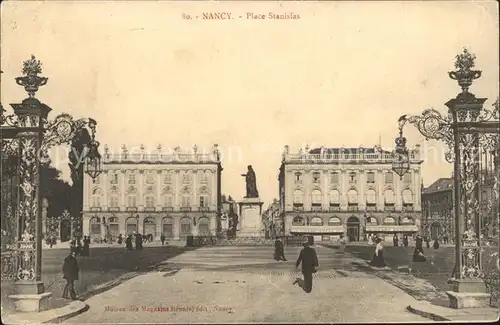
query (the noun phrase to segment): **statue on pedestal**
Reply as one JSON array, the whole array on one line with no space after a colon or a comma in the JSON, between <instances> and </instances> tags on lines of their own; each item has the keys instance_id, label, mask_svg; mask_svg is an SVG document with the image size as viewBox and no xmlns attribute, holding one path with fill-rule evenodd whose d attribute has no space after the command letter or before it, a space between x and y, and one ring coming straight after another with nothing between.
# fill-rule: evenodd
<instances>
[{"instance_id":1,"label":"statue on pedestal","mask_svg":"<svg viewBox=\"0 0 500 325\"><path fill-rule=\"evenodd\" d=\"M245 198L258 198L259 196L256 184L256 178L255 173L251 165L248 165L248 170L246 174L241 174L241 176L244 176L246 181L246 194Z\"/></svg>"}]
</instances>

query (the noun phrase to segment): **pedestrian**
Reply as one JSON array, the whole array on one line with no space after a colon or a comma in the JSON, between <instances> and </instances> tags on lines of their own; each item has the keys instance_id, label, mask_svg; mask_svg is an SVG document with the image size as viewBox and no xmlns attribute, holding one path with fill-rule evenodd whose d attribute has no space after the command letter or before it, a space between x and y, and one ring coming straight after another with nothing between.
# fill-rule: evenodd
<instances>
[{"instance_id":1,"label":"pedestrian","mask_svg":"<svg viewBox=\"0 0 500 325\"><path fill-rule=\"evenodd\" d=\"M77 255L80 255L82 251L82 245L81 238L79 237L77 237L77 242L76 249Z\"/></svg>"},{"instance_id":2,"label":"pedestrian","mask_svg":"<svg viewBox=\"0 0 500 325\"><path fill-rule=\"evenodd\" d=\"M376 242L375 251L371 262L370 263L371 266L378 267L384 267L386 266L385 261L383 255L383 250L382 239L380 238L376 238L375 241Z\"/></svg>"},{"instance_id":3,"label":"pedestrian","mask_svg":"<svg viewBox=\"0 0 500 325\"><path fill-rule=\"evenodd\" d=\"M127 250L131 251L133 250L132 239L132 235L128 235L125 241L126 246Z\"/></svg>"},{"instance_id":4,"label":"pedestrian","mask_svg":"<svg viewBox=\"0 0 500 325\"><path fill-rule=\"evenodd\" d=\"M404 247L408 247L409 242L408 240L408 236L405 234L404 233L403 239L403 243Z\"/></svg>"},{"instance_id":5,"label":"pedestrian","mask_svg":"<svg viewBox=\"0 0 500 325\"><path fill-rule=\"evenodd\" d=\"M340 252L341 254L345 254L346 243L346 239L345 239L344 235L340 235Z\"/></svg>"},{"instance_id":6,"label":"pedestrian","mask_svg":"<svg viewBox=\"0 0 500 325\"><path fill-rule=\"evenodd\" d=\"M438 239L435 239L433 246L434 249L438 249L439 248L439 244Z\"/></svg>"},{"instance_id":7,"label":"pedestrian","mask_svg":"<svg viewBox=\"0 0 500 325\"><path fill-rule=\"evenodd\" d=\"M368 238L368 244L371 246L373 243L373 235L370 234Z\"/></svg>"},{"instance_id":8,"label":"pedestrian","mask_svg":"<svg viewBox=\"0 0 500 325\"><path fill-rule=\"evenodd\" d=\"M83 256L90 256L90 238L88 236L84 236L83 242L83 246L81 254Z\"/></svg>"},{"instance_id":9,"label":"pedestrian","mask_svg":"<svg viewBox=\"0 0 500 325\"><path fill-rule=\"evenodd\" d=\"M278 256L279 260L287 261L287 260L284 255L284 243L281 237L278 237L278 244L279 242L278 249Z\"/></svg>"},{"instance_id":10,"label":"pedestrian","mask_svg":"<svg viewBox=\"0 0 500 325\"><path fill-rule=\"evenodd\" d=\"M302 243L304 247L300 252L299 256L296 263L296 268L298 268L299 264L302 264L302 272L304 279L304 288L305 292L310 293L312 290L312 274L317 272L316 268L320 266L319 265L318 258L315 250L309 246L309 242L307 237L304 238Z\"/></svg>"},{"instance_id":11,"label":"pedestrian","mask_svg":"<svg viewBox=\"0 0 500 325\"><path fill-rule=\"evenodd\" d=\"M416 238L415 239L415 246L420 248L421 251L423 251L423 238L419 235L421 234L417 234Z\"/></svg>"},{"instance_id":12,"label":"pedestrian","mask_svg":"<svg viewBox=\"0 0 500 325\"><path fill-rule=\"evenodd\" d=\"M426 258L423 252L421 245L420 246L416 246L414 250L412 261L415 262L425 262L426 260Z\"/></svg>"},{"instance_id":13,"label":"pedestrian","mask_svg":"<svg viewBox=\"0 0 500 325\"><path fill-rule=\"evenodd\" d=\"M398 238L397 234L394 234L393 239L393 244L396 248L398 245Z\"/></svg>"},{"instance_id":14,"label":"pedestrian","mask_svg":"<svg viewBox=\"0 0 500 325\"><path fill-rule=\"evenodd\" d=\"M120 244L120 246L123 242L123 238L122 234L119 234L118 239L118 244Z\"/></svg>"},{"instance_id":15,"label":"pedestrian","mask_svg":"<svg viewBox=\"0 0 500 325\"><path fill-rule=\"evenodd\" d=\"M162 247L165 243L166 237L163 233L160 237L162 245Z\"/></svg>"},{"instance_id":16,"label":"pedestrian","mask_svg":"<svg viewBox=\"0 0 500 325\"><path fill-rule=\"evenodd\" d=\"M76 251L73 251L65 258L63 266L63 278L66 279L66 284L63 290L62 297L65 299L69 299L76 300L77 298L76 293L74 287L74 281L79 279L79 268L78 263L76 259ZM69 297L68 295L69 292Z\"/></svg>"},{"instance_id":17,"label":"pedestrian","mask_svg":"<svg viewBox=\"0 0 500 325\"><path fill-rule=\"evenodd\" d=\"M141 234L139 232L136 236L135 242L136 246L136 250L142 250L143 248L142 243L143 245L143 239Z\"/></svg>"}]
</instances>

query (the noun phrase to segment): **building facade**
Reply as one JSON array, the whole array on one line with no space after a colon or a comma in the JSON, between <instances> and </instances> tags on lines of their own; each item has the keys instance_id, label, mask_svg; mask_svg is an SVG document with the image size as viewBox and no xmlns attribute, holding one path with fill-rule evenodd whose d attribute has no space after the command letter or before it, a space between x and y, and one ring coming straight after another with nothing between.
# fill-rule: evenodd
<instances>
[{"instance_id":1,"label":"building facade","mask_svg":"<svg viewBox=\"0 0 500 325\"><path fill-rule=\"evenodd\" d=\"M452 243L455 237L454 187L453 186L453 177L451 178L440 178L422 191L422 227L424 234L428 235L433 240L437 240ZM490 238L494 238L498 237L499 229L499 204L494 185L495 183L495 173L490 169L483 168L480 172L480 204L479 208L481 220L481 230L484 236Z\"/></svg>"},{"instance_id":2,"label":"building facade","mask_svg":"<svg viewBox=\"0 0 500 325\"><path fill-rule=\"evenodd\" d=\"M162 234L168 239L183 239L190 235L215 235L220 228L221 175L222 171L219 148L215 145L210 153L198 153L196 146L189 153L182 153L178 147L170 153L163 153L160 145L155 152L147 155L141 145L141 153L131 154L124 145L119 154L111 154L107 147L103 156L103 173L93 181L87 174L84 180L84 189L83 234L89 236L95 241L105 238L115 239L120 234L125 236L134 232L146 235L151 234L158 240Z\"/></svg>"},{"instance_id":3,"label":"building facade","mask_svg":"<svg viewBox=\"0 0 500 325\"><path fill-rule=\"evenodd\" d=\"M428 187L423 189L421 198L422 206L422 226L423 234L427 236L432 240L440 239L445 242L452 242L455 236L454 233L454 205L453 178L440 178Z\"/></svg>"},{"instance_id":4,"label":"building facade","mask_svg":"<svg viewBox=\"0 0 500 325\"><path fill-rule=\"evenodd\" d=\"M410 170L402 179L392 171L393 154L378 147L372 148L322 148L301 150L296 154L289 153L289 147L285 146L279 176L280 201L283 215L285 235L314 235L316 241L338 239L340 235L344 235L351 241L365 240L367 234L376 234L386 236L396 233L416 233L420 228L421 208L420 200L421 164L419 146L410 151Z\"/></svg>"}]
</instances>

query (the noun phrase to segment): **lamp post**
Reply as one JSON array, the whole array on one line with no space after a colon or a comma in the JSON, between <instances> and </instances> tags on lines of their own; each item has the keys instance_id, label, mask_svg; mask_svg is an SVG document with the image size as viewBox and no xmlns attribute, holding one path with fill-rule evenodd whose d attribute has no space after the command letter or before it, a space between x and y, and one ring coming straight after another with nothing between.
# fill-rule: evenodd
<instances>
[{"instance_id":1,"label":"lamp post","mask_svg":"<svg viewBox=\"0 0 500 325\"><path fill-rule=\"evenodd\" d=\"M51 108L34 97L39 88L47 83L48 78L38 76L42 71L42 63L32 55L30 60L24 61L22 70L23 76L15 78L17 84L23 86L29 97L17 104L11 104L14 111L14 115L5 115L5 109L1 108L0 120L1 130L0 134L2 151L7 147L19 158L16 162L18 168L14 170L18 181L16 205L17 223L15 254L15 286L16 294L9 297L14 301L14 305L18 311L35 312L47 307L44 301L52 295L46 292L42 280L42 214L40 191L40 163L50 161L47 151L51 146L61 144L68 144L77 130L91 124L87 119L74 120L69 114L60 114L53 122L47 119ZM93 163L97 170L94 176L100 173L101 166L97 166L95 157L86 154L86 163ZM97 147L89 150L95 154Z\"/></svg>"},{"instance_id":2,"label":"lamp post","mask_svg":"<svg viewBox=\"0 0 500 325\"><path fill-rule=\"evenodd\" d=\"M413 124L426 139L433 139L442 140L448 145L448 151L445 156L446 160L454 163L454 188L455 242L455 278L453 282L453 291L447 291L451 307L457 308L487 305L489 297L482 279L483 275L481 254L480 189L480 165L483 154L497 148L499 144L499 107L497 99L492 109L482 107L487 98L478 98L468 90L474 80L479 78L482 72L474 69L475 56L464 49L462 53L456 56L455 71L449 72L449 78L457 80L463 91L445 104L448 108L448 115L444 116L434 109L427 109L419 116L402 115L399 119L399 126L400 134L396 141L396 146L393 170L402 176L407 170L401 163L404 159L404 152L405 141L401 140L403 126L407 123ZM499 172L497 167L494 185L497 201Z\"/></svg>"}]
</instances>

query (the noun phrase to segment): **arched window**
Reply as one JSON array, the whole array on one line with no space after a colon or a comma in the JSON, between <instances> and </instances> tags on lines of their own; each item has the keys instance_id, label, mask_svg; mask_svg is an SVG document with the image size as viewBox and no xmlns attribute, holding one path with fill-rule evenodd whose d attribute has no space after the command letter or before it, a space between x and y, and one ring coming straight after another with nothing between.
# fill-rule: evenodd
<instances>
[{"instance_id":1,"label":"arched window","mask_svg":"<svg viewBox=\"0 0 500 325\"><path fill-rule=\"evenodd\" d=\"M96 188L93 190L92 197L92 207L99 207L101 206L101 202L102 192L100 188Z\"/></svg>"},{"instance_id":2,"label":"arched window","mask_svg":"<svg viewBox=\"0 0 500 325\"><path fill-rule=\"evenodd\" d=\"M386 217L385 219L384 217L383 223L386 224L395 224L396 222L394 218L392 217Z\"/></svg>"},{"instance_id":3,"label":"arched window","mask_svg":"<svg viewBox=\"0 0 500 325\"><path fill-rule=\"evenodd\" d=\"M358 204L358 194L356 190L354 189L352 189L348 191L348 203L351 204Z\"/></svg>"},{"instance_id":4,"label":"arched window","mask_svg":"<svg viewBox=\"0 0 500 325\"><path fill-rule=\"evenodd\" d=\"M367 224L372 225L377 225L378 223L377 219L376 218L372 216L368 216L366 220L367 222Z\"/></svg>"},{"instance_id":5,"label":"arched window","mask_svg":"<svg viewBox=\"0 0 500 325\"><path fill-rule=\"evenodd\" d=\"M331 226L337 226L341 224L341 222L340 218L339 218L335 216L330 218L329 217L328 225Z\"/></svg>"},{"instance_id":6,"label":"arched window","mask_svg":"<svg viewBox=\"0 0 500 325\"><path fill-rule=\"evenodd\" d=\"M293 227L294 226L304 226L306 225L305 220L304 218L300 216L295 216L292 222Z\"/></svg>"},{"instance_id":7,"label":"arched window","mask_svg":"<svg viewBox=\"0 0 500 325\"><path fill-rule=\"evenodd\" d=\"M311 196L311 201L313 206L321 206L322 202L322 194L320 190L316 189L312 191Z\"/></svg>"},{"instance_id":8,"label":"arched window","mask_svg":"<svg viewBox=\"0 0 500 325\"><path fill-rule=\"evenodd\" d=\"M401 224L409 225L410 224L414 224L414 221L412 217L409 217L405 216L401 218Z\"/></svg>"},{"instance_id":9,"label":"arched window","mask_svg":"<svg viewBox=\"0 0 500 325\"><path fill-rule=\"evenodd\" d=\"M411 190L407 189L406 189L402 191L403 204L407 205L412 204L413 204L413 195Z\"/></svg>"},{"instance_id":10,"label":"arched window","mask_svg":"<svg viewBox=\"0 0 500 325\"><path fill-rule=\"evenodd\" d=\"M101 219L98 217L94 217L89 220L90 228L90 235L92 238L95 237L100 237L101 235Z\"/></svg>"},{"instance_id":11,"label":"arched window","mask_svg":"<svg viewBox=\"0 0 500 325\"><path fill-rule=\"evenodd\" d=\"M388 205L394 205L395 203L395 195L393 190L392 189L388 189L384 192L385 200L385 204Z\"/></svg>"},{"instance_id":12,"label":"arched window","mask_svg":"<svg viewBox=\"0 0 500 325\"><path fill-rule=\"evenodd\" d=\"M309 224L312 226L321 226L323 225L323 221L322 218L318 217L313 217L310 222Z\"/></svg>"},{"instance_id":13,"label":"arched window","mask_svg":"<svg viewBox=\"0 0 500 325\"><path fill-rule=\"evenodd\" d=\"M162 220L162 232L165 237L171 239L174 237L173 233L173 229L174 223L173 218L169 217L164 217Z\"/></svg>"},{"instance_id":14,"label":"arched window","mask_svg":"<svg viewBox=\"0 0 500 325\"><path fill-rule=\"evenodd\" d=\"M128 217L126 221L126 234L129 235L135 233L137 233L138 227L138 219L134 217Z\"/></svg>"},{"instance_id":15,"label":"arched window","mask_svg":"<svg viewBox=\"0 0 500 325\"><path fill-rule=\"evenodd\" d=\"M144 235L152 234L154 239L155 237L156 239L156 222L155 218L151 217L146 217L143 222L143 231Z\"/></svg>"},{"instance_id":16,"label":"arched window","mask_svg":"<svg viewBox=\"0 0 500 325\"><path fill-rule=\"evenodd\" d=\"M117 217L109 217L107 220L107 226L109 230L109 234L114 238L118 237L119 235L119 221Z\"/></svg>"},{"instance_id":17,"label":"arched window","mask_svg":"<svg viewBox=\"0 0 500 325\"><path fill-rule=\"evenodd\" d=\"M334 205L340 205L340 192L336 189L334 189L330 191L329 196L329 202L331 206Z\"/></svg>"},{"instance_id":18,"label":"arched window","mask_svg":"<svg viewBox=\"0 0 500 325\"><path fill-rule=\"evenodd\" d=\"M180 236L181 238L185 238L190 235L191 235L191 228L192 222L190 218L188 217L184 217L180 219Z\"/></svg>"},{"instance_id":19,"label":"arched window","mask_svg":"<svg viewBox=\"0 0 500 325\"><path fill-rule=\"evenodd\" d=\"M374 189L368 189L366 193L366 203L372 205L376 204L376 193Z\"/></svg>"},{"instance_id":20,"label":"arched window","mask_svg":"<svg viewBox=\"0 0 500 325\"><path fill-rule=\"evenodd\" d=\"M296 204L303 204L303 192L300 190L298 189L294 191L293 198L293 203Z\"/></svg>"},{"instance_id":21,"label":"arched window","mask_svg":"<svg viewBox=\"0 0 500 325\"><path fill-rule=\"evenodd\" d=\"M209 219L205 217L201 217L198 221L198 231L200 236L209 236L210 234L210 221Z\"/></svg>"}]
</instances>

